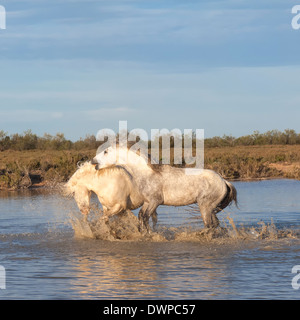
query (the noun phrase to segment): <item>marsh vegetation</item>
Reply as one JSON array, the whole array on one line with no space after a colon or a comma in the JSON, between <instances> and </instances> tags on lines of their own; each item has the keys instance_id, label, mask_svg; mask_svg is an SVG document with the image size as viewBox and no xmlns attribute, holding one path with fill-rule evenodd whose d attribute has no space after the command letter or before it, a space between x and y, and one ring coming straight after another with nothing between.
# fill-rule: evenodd
<instances>
[{"instance_id":1,"label":"marsh vegetation","mask_svg":"<svg viewBox=\"0 0 300 320\"><path fill-rule=\"evenodd\" d=\"M78 162L86 161L93 158L100 143L96 140L95 136L89 136L74 142L66 139L63 133L59 133L54 136L47 134L40 137L28 130L22 134L8 135L0 129L0 189L16 189L43 186L52 186L58 183L67 181L76 170ZM205 168L214 170L219 173L226 179L233 180L283 178L300 179L300 135L293 130L286 130L282 132L275 130L264 133L255 132L251 135L237 138L230 136L217 137L205 139ZM173 151L172 138L171 140L171 165Z\"/></svg>"}]
</instances>

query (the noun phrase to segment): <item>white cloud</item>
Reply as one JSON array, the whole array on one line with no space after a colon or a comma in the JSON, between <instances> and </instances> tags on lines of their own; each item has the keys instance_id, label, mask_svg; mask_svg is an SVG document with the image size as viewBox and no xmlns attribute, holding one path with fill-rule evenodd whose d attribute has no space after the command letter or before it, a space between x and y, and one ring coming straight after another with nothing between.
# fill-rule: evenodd
<instances>
[{"instance_id":1,"label":"white cloud","mask_svg":"<svg viewBox=\"0 0 300 320\"><path fill-rule=\"evenodd\" d=\"M115 118L127 116L129 116L133 113L138 111L134 109L127 107L110 107L112 108L104 107L106 108L102 108L90 110L86 110L81 113L88 118L91 121L98 121L98 119L102 119L103 117L110 118L115 117Z\"/></svg>"},{"instance_id":2,"label":"white cloud","mask_svg":"<svg viewBox=\"0 0 300 320\"><path fill-rule=\"evenodd\" d=\"M59 119L63 118L64 114L63 112L52 112L51 115L52 118L55 119Z\"/></svg>"},{"instance_id":3,"label":"white cloud","mask_svg":"<svg viewBox=\"0 0 300 320\"><path fill-rule=\"evenodd\" d=\"M21 109L17 110L13 110L1 111L0 109L0 123L23 123L42 122L57 119L62 119L64 115L62 112L54 112L46 110L26 109Z\"/></svg>"},{"instance_id":4,"label":"white cloud","mask_svg":"<svg viewBox=\"0 0 300 320\"><path fill-rule=\"evenodd\" d=\"M31 17L37 13L38 13L38 11L34 9L26 9L24 10L17 10L13 11L9 10L7 12L7 18L10 20L14 21L18 19L22 19Z\"/></svg>"},{"instance_id":5,"label":"white cloud","mask_svg":"<svg viewBox=\"0 0 300 320\"><path fill-rule=\"evenodd\" d=\"M226 9L217 5L211 8L204 7L200 5L189 7L189 5L160 7L154 8L140 7L138 1L130 1L121 6L118 1L113 4L102 3L97 6L93 5L94 10L88 9L74 12L74 16L68 14L68 4L61 12L67 12L65 15L58 12L56 7L49 7L47 16L42 6L30 9L9 12L12 18L19 19L23 24L22 29L11 27L6 36L11 39L16 38L41 40L40 46L44 45L44 39L55 41L64 40L79 40L78 45L89 43L95 46L122 44L148 44L171 43L175 44L179 41L183 44L197 44L202 43L209 44L216 41L223 42L228 38L233 38L240 33L258 31L262 25L268 24L275 28L278 15L275 20L270 19L270 9L239 9L230 7ZM38 18L41 11L42 18Z\"/></svg>"}]
</instances>

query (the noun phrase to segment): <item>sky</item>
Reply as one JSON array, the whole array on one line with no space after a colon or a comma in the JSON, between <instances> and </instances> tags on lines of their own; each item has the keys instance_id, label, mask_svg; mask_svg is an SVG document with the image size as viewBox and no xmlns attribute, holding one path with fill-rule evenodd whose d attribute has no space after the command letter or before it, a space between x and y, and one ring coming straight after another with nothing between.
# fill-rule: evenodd
<instances>
[{"instance_id":1,"label":"sky","mask_svg":"<svg viewBox=\"0 0 300 320\"><path fill-rule=\"evenodd\" d=\"M10 134L30 129L37 134L63 132L68 139L75 140L108 128L118 132L119 120L128 120L128 129L141 128L150 133L150 129L204 129L206 137L227 135L240 136L250 134L256 130L263 132L274 129L283 130L289 128L299 132L300 108L300 30L292 29L292 7L300 2L288 0L159 0L83 0L30 0L26 1L0 0L6 11L6 30L0 30L0 129Z\"/></svg>"}]
</instances>

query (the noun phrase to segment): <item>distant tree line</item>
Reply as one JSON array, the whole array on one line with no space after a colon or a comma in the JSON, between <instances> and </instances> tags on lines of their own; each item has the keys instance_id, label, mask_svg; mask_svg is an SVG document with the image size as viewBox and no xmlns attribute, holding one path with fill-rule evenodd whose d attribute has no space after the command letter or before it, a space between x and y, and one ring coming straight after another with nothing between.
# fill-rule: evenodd
<instances>
[{"instance_id":1,"label":"distant tree line","mask_svg":"<svg viewBox=\"0 0 300 320\"><path fill-rule=\"evenodd\" d=\"M54 136L46 133L41 137L35 134L30 130L25 131L23 134L17 134L7 135L7 133L0 129L0 151L9 150L18 150L18 151L39 149L37 150L75 150L94 149L98 148L101 142L97 141L94 135L88 135L84 138L81 138L76 142L66 139L63 133L58 133ZM262 133L256 131L252 134L236 138L230 135L225 135L221 137L205 138L205 147L230 147L239 146L262 145L293 145L300 144L300 134L296 133L296 131L291 129L287 129L282 132L278 130L273 130ZM171 147L173 147L173 141L171 136Z\"/></svg>"},{"instance_id":2,"label":"distant tree line","mask_svg":"<svg viewBox=\"0 0 300 320\"><path fill-rule=\"evenodd\" d=\"M91 135L87 135L84 139L81 139L73 143L71 140L66 139L63 133L58 133L54 136L47 133L40 137L35 134L30 130L25 131L23 134L16 134L8 135L2 130L0 130L0 151L9 150L16 150L20 151L27 150L32 150L36 149L41 150L72 150L93 149L99 147L99 142L97 142L95 136Z\"/></svg>"},{"instance_id":3,"label":"distant tree line","mask_svg":"<svg viewBox=\"0 0 300 320\"><path fill-rule=\"evenodd\" d=\"M205 139L205 146L208 147L242 146L259 145L293 145L300 144L300 134L296 133L296 131L292 129L287 129L282 132L278 130L271 130L264 133L260 133L259 131L254 131L254 133L250 135L243 136L236 138L230 135L225 135L222 137L217 137L209 138Z\"/></svg>"}]
</instances>

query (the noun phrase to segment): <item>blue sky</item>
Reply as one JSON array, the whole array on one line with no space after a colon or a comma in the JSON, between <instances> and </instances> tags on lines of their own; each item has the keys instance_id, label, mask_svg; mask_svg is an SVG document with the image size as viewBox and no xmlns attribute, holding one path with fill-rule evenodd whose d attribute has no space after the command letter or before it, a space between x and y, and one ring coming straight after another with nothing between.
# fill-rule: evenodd
<instances>
[{"instance_id":1,"label":"blue sky","mask_svg":"<svg viewBox=\"0 0 300 320\"><path fill-rule=\"evenodd\" d=\"M91 1L63 0L30 0L26 1L0 0L7 13L7 29L0 31L0 128L10 134L30 129L37 134L64 132L67 138L75 140L104 128L109 128L118 131L118 120L127 120L129 129L142 128L150 133L151 128L205 129L206 137L227 134L238 136L249 134L256 130L262 131L291 128L299 132L300 106L299 78L300 74L300 31L291 28L291 8L300 2L285 0L207 0L201 1L155 0Z\"/></svg>"}]
</instances>

